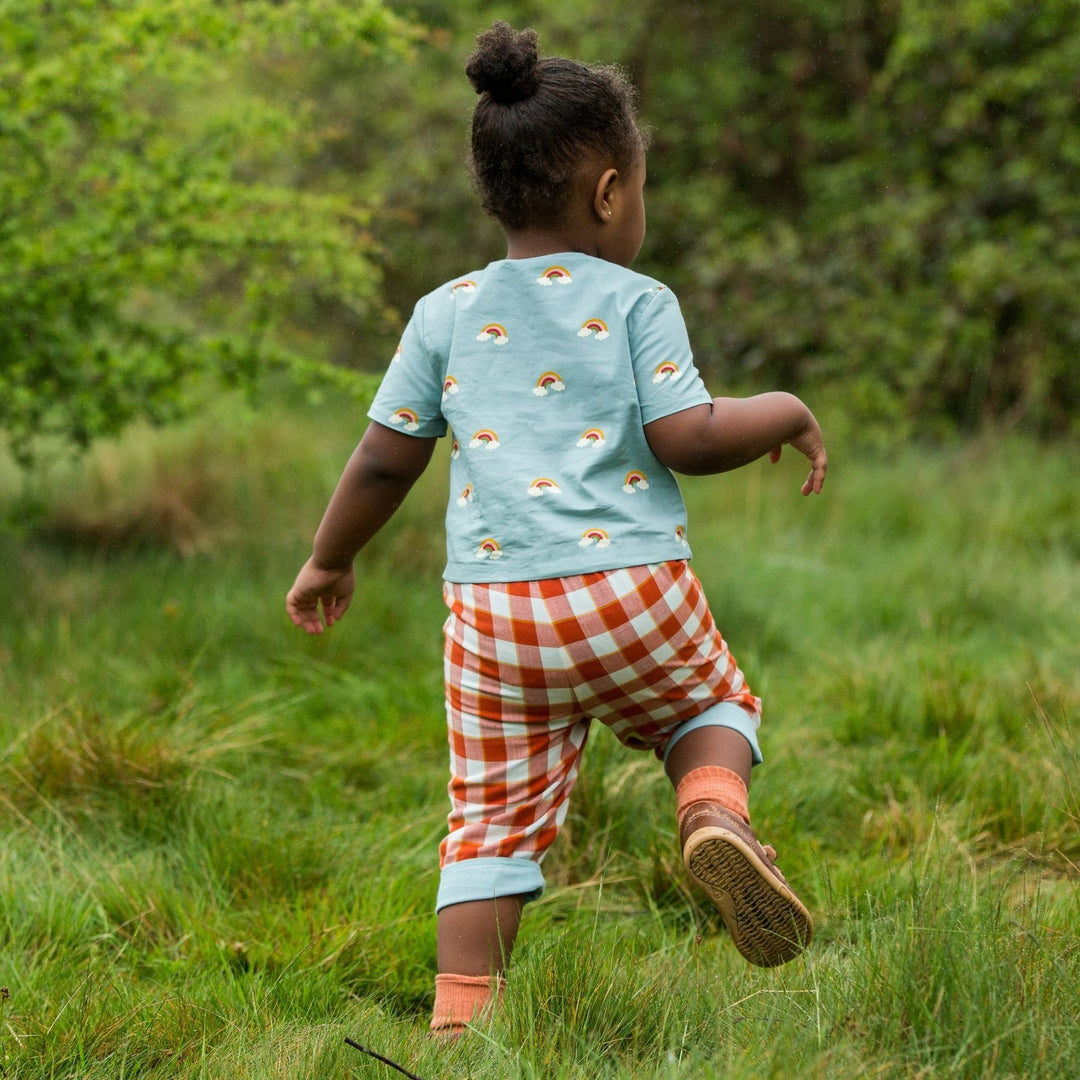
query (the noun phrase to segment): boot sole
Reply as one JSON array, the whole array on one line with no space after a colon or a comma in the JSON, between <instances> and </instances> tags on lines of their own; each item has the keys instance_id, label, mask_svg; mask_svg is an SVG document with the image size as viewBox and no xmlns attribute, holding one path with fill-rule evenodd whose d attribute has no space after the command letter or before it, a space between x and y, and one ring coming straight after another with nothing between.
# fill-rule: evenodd
<instances>
[{"instance_id":1,"label":"boot sole","mask_svg":"<svg viewBox=\"0 0 1080 1080\"><path fill-rule=\"evenodd\" d=\"M812 920L806 908L751 847L737 835L720 827L706 826L697 830L688 838L683 853L684 861L691 875L716 906L740 954L756 966L773 967L795 959L809 943L813 932Z\"/></svg>"}]
</instances>

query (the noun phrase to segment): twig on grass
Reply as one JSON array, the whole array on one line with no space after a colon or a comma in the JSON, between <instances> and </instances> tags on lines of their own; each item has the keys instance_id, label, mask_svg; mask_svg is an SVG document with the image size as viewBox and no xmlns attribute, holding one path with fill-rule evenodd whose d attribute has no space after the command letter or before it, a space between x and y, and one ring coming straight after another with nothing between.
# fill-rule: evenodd
<instances>
[{"instance_id":1,"label":"twig on grass","mask_svg":"<svg viewBox=\"0 0 1080 1080\"><path fill-rule=\"evenodd\" d=\"M412 1080L423 1080L419 1076L409 1071L402 1066L390 1059L376 1052L361 1045L347 1036L344 1041L349 1045L363 1053L368 1055L398 1071Z\"/></svg>"}]
</instances>

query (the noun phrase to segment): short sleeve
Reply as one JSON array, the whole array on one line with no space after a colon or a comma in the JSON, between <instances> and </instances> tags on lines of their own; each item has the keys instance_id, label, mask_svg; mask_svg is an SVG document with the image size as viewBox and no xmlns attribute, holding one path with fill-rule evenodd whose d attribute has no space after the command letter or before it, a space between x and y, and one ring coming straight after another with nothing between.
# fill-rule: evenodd
<instances>
[{"instance_id":1,"label":"short sleeve","mask_svg":"<svg viewBox=\"0 0 1080 1080\"><path fill-rule=\"evenodd\" d=\"M712 400L695 365L687 332L678 302L673 293L664 286L655 286L636 306L628 323L629 341L642 420L645 424Z\"/></svg>"},{"instance_id":2,"label":"short sleeve","mask_svg":"<svg viewBox=\"0 0 1080 1080\"><path fill-rule=\"evenodd\" d=\"M420 301L415 308L368 412L368 417L383 425L419 437L441 437L446 434L448 425L442 413L443 381L443 366L426 345L424 330L424 302Z\"/></svg>"}]
</instances>

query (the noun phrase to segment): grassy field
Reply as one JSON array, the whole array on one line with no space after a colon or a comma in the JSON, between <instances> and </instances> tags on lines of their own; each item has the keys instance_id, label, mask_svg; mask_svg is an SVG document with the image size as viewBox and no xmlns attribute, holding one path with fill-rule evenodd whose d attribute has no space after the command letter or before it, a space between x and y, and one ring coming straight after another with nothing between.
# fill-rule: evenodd
<instances>
[{"instance_id":1,"label":"grassy field","mask_svg":"<svg viewBox=\"0 0 1080 1080\"><path fill-rule=\"evenodd\" d=\"M676 850L671 794L656 762L594 731L567 828L545 863L550 889L527 913L501 1017L448 1051L425 1040L434 968L435 852L445 813L441 662L442 477L436 467L363 560L363 587L346 621L322 639L306 640L284 617L282 599L359 427L341 411L273 407L255 415L228 404L187 429L132 435L22 492L10 469L0 480L0 692L0 987L0 1078L372 1078L399 1075L344 1043L348 1036L428 1079L1069 1077L1080 1075L1080 663L1080 449L993 438L932 452L913 445L876 453L834 441L826 496L801 499L802 466L791 460L686 483L696 568L731 647L766 704L763 765L751 793L755 822L817 918L818 934L806 957L774 972L747 968L706 903L690 889Z\"/></svg>"}]
</instances>

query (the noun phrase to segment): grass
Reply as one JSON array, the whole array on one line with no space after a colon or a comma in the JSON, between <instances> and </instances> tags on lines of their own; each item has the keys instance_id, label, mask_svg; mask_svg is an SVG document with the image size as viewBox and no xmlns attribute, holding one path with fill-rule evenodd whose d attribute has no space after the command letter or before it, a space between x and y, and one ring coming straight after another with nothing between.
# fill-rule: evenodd
<instances>
[{"instance_id":1,"label":"grass","mask_svg":"<svg viewBox=\"0 0 1080 1080\"><path fill-rule=\"evenodd\" d=\"M501 1017L450 1051L425 1040L434 966L435 851L445 816L439 584L443 482L436 467L363 560L363 590L344 624L319 640L305 640L284 618L281 601L358 429L354 415L270 405L257 414L225 401L199 423L161 433L139 431L39 478L30 500L12 471L0 472L0 515L15 523L0 540L0 987L0 1078L386 1078L394 1072L344 1043L348 1036L429 1079L460 1078L1054 1077L1080 1075L1080 752L1073 728L1080 703L1080 447L987 439L935 450L909 445L886 456L837 444L826 496L800 499L801 467L790 461L686 483L696 568L733 650L765 703L765 760L751 794L756 823L817 917L817 938L807 957L774 972L747 968L679 865L669 791L656 763L594 732L566 830L544 864L550 889L527 913Z\"/></svg>"}]
</instances>

